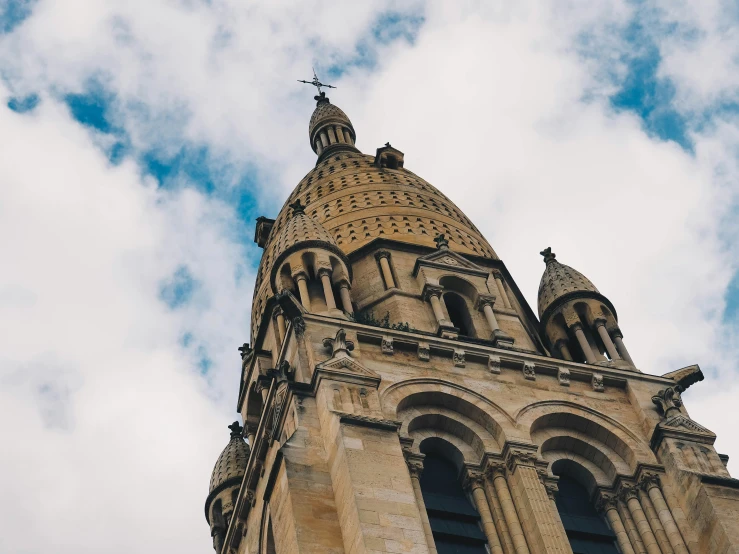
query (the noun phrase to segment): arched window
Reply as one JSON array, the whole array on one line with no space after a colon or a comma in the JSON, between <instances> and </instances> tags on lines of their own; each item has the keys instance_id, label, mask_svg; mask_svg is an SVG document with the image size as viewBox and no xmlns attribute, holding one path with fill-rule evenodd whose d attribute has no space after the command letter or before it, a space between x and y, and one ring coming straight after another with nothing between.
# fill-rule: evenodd
<instances>
[{"instance_id":1,"label":"arched window","mask_svg":"<svg viewBox=\"0 0 739 554\"><path fill-rule=\"evenodd\" d=\"M574 554L618 554L618 550L615 544L615 536L604 520L598 513L591 502L587 490L578 482L567 476L560 476L559 483L559 491L556 497L556 504Z\"/></svg>"},{"instance_id":2,"label":"arched window","mask_svg":"<svg viewBox=\"0 0 739 554\"><path fill-rule=\"evenodd\" d=\"M467 497L458 478L458 471L454 464L435 453L427 453L424 462L424 468L420 481L424 502L429 518L434 540L439 554L487 554L486 539L480 528L480 516Z\"/></svg>"},{"instance_id":3,"label":"arched window","mask_svg":"<svg viewBox=\"0 0 739 554\"><path fill-rule=\"evenodd\" d=\"M463 297L456 293L447 291L444 295L444 301L451 321L454 326L459 329L459 334L465 336L474 336L474 330L467 305Z\"/></svg>"}]
</instances>

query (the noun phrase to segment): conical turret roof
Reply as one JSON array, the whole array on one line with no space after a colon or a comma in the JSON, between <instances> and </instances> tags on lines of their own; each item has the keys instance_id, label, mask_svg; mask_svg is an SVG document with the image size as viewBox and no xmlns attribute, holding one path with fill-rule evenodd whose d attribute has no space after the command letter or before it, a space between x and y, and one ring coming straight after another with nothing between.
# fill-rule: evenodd
<instances>
[{"instance_id":1,"label":"conical turret roof","mask_svg":"<svg viewBox=\"0 0 739 554\"><path fill-rule=\"evenodd\" d=\"M228 427L231 431L231 437L229 442L219 456L213 470L210 481L209 494L213 492L216 488L230 480L236 478L240 479L244 475L247 463L250 453L250 448L243 438L243 429L237 421Z\"/></svg>"},{"instance_id":2,"label":"conical turret roof","mask_svg":"<svg viewBox=\"0 0 739 554\"><path fill-rule=\"evenodd\" d=\"M538 293L538 312L540 319L548 308L561 299L574 293L585 293L589 292L599 295L599 291L590 280L576 270L557 261L555 254L551 252L551 247L541 252L546 262L546 266L540 282Z\"/></svg>"}]
</instances>

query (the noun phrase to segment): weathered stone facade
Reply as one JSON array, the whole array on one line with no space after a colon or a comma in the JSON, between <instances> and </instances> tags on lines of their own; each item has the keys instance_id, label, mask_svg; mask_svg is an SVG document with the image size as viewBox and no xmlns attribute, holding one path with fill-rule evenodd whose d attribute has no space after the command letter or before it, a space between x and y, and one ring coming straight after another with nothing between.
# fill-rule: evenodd
<instances>
[{"instance_id":1,"label":"weathered stone facade","mask_svg":"<svg viewBox=\"0 0 739 554\"><path fill-rule=\"evenodd\" d=\"M254 294L251 346L242 346L242 377L238 404L248 448L237 426L215 469L205 511L218 553L414 553L463 551L508 554L569 553L596 543L625 554L739 554L739 481L732 479L713 445L715 435L688 417L679 394L703 376L696 365L662 376L652 376L628 355L613 305L582 274L558 262L547 248L536 318L505 266L472 223L440 192L405 168L404 154L388 144L369 157L354 147L355 131L347 116L321 95L310 125L311 146L319 157L315 168L301 181L276 219L259 218L254 240L265 249ZM583 506L595 515L575 517L557 491L566 481L571 490L584 492Z\"/></svg>"}]
</instances>

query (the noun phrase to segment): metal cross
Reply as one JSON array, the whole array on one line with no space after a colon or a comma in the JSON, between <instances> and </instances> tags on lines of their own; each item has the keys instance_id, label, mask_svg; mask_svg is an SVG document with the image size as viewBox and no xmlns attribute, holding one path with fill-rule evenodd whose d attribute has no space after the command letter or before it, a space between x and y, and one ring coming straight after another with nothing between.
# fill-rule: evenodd
<instances>
[{"instance_id":1,"label":"metal cross","mask_svg":"<svg viewBox=\"0 0 739 554\"><path fill-rule=\"evenodd\" d=\"M314 85L318 90L319 96L321 93L321 87L332 88L337 88L333 86L326 84L320 82L317 76L314 67L313 70L313 77L312 81L298 80L298 82Z\"/></svg>"}]
</instances>

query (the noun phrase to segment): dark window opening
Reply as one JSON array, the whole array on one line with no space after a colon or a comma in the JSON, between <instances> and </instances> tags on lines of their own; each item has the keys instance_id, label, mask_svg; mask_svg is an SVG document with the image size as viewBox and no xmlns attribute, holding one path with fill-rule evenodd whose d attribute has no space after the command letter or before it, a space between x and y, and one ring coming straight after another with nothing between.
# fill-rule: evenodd
<instances>
[{"instance_id":1,"label":"dark window opening","mask_svg":"<svg viewBox=\"0 0 739 554\"><path fill-rule=\"evenodd\" d=\"M615 536L604 520L598 513L591 502L587 490L576 481L566 476L560 476L559 483L559 491L556 497L556 504L568 538L574 554L618 554L618 550L615 544Z\"/></svg>"},{"instance_id":2,"label":"dark window opening","mask_svg":"<svg viewBox=\"0 0 739 554\"><path fill-rule=\"evenodd\" d=\"M469 500L460 483L456 467L446 459L430 452L424 460L424 469L420 481L423 496L438 554L487 554L486 539L480 527L480 516Z\"/></svg>"},{"instance_id":3,"label":"dark window opening","mask_svg":"<svg viewBox=\"0 0 739 554\"><path fill-rule=\"evenodd\" d=\"M454 326L459 329L459 335L474 337L471 318L464 298L455 293L449 292L444 294L444 300L450 320Z\"/></svg>"}]
</instances>

